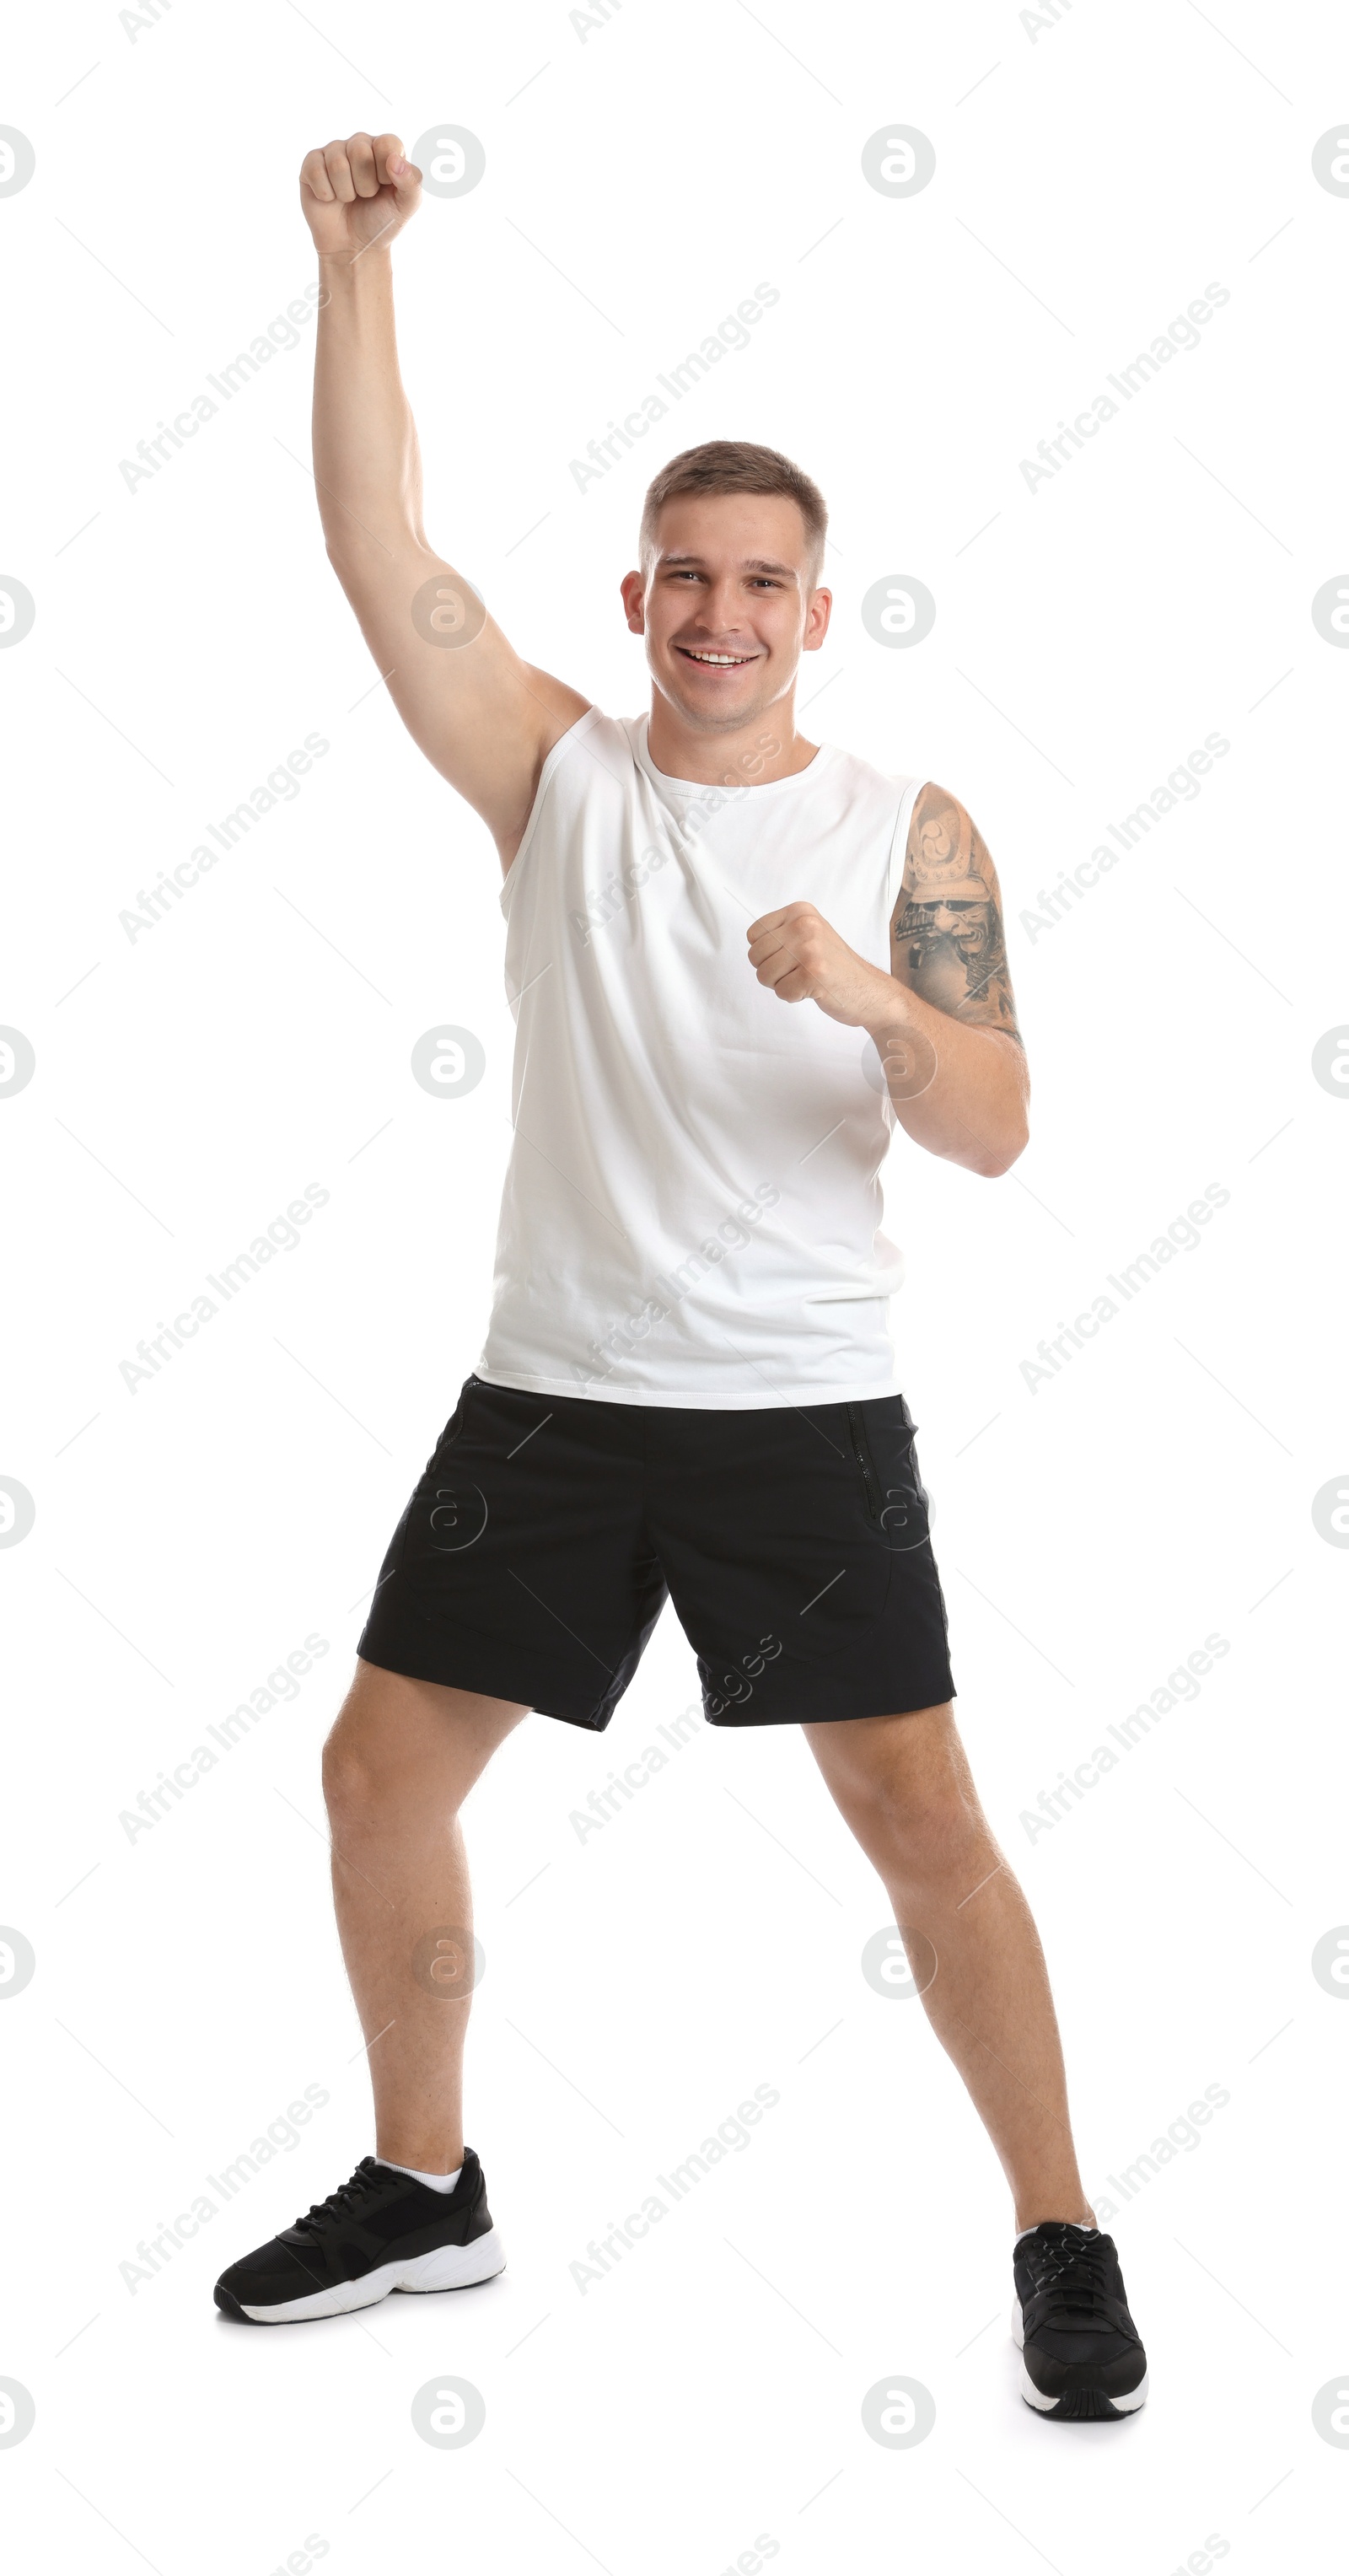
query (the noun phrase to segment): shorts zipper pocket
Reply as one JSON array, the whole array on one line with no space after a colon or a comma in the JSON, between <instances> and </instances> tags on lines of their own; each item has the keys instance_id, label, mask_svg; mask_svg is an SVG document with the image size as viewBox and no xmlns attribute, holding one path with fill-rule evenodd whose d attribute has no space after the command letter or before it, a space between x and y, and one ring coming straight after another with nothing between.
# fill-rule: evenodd
<instances>
[{"instance_id":1,"label":"shorts zipper pocket","mask_svg":"<svg viewBox=\"0 0 1349 2576\"><path fill-rule=\"evenodd\" d=\"M881 1520L880 1497L863 1425L857 1409L850 1404L845 1409L855 1457L861 1473L869 1516L880 1526Z\"/></svg>"}]
</instances>

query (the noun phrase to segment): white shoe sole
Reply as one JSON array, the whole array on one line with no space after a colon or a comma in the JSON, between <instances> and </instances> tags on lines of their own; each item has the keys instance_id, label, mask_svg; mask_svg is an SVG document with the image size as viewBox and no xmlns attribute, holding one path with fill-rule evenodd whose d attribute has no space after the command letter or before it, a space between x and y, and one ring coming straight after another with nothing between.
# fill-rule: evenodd
<instances>
[{"instance_id":1,"label":"white shoe sole","mask_svg":"<svg viewBox=\"0 0 1349 2576\"><path fill-rule=\"evenodd\" d=\"M1031 2379L1023 2360L1020 2378L1020 2394L1038 2412L1052 2413L1061 2401L1039 2389ZM1145 2403L1148 2392L1148 2376L1147 2371L1136 2389L1124 2395L1107 2399L1117 2416L1138 2410ZM1010 2321L1012 2338L1019 2350L1024 2346L1024 2330L1020 2302L1015 2300Z\"/></svg>"},{"instance_id":2,"label":"white shoe sole","mask_svg":"<svg viewBox=\"0 0 1349 2576\"><path fill-rule=\"evenodd\" d=\"M417 2258L386 2264L360 2278L268 2307L241 2302L244 2314L254 2322L269 2324L339 2316L376 2304L395 2291L423 2294L472 2286L496 2276L504 2268L506 2256L495 2228L465 2246L445 2245Z\"/></svg>"}]
</instances>

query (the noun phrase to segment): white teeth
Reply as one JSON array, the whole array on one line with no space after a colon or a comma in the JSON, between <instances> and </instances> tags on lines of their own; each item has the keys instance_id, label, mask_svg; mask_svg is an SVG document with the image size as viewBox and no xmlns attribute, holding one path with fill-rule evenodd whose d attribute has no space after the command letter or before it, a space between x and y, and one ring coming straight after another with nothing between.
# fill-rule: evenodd
<instances>
[{"instance_id":1,"label":"white teeth","mask_svg":"<svg viewBox=\"0 0 1349 2576\"><path fill-rule=\"evenodd\" d=\"M753 657L700 652L688 647L691 657L710 664L736 666Z\"/></svg>"}]
</instances>

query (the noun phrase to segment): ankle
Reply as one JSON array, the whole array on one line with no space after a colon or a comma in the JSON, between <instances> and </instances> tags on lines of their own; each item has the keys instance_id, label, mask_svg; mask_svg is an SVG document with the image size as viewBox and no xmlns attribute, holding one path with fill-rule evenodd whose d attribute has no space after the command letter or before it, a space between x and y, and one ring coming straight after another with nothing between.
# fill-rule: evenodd
<instances>
[{"instance_id":1,"label":"ankle","mask_svg":"<svg viewBox=\"0 0 1349 2576\"><path fill-rule=\"evenodd\" d=\"M375 2154L377 2161L395 2165L411 2172L444 2175L461 2169L464 2159L463 2141L446 2148L440 2141L387 2139L377 2132Z\"/></svg>"},{"instance_id":2,"label":"ankle","mask_svg":"<svg viewBox=\"0 0 1349 2576\"><path fill-rule=\"evenodd\" d=\"M413 2180L436 2195L447 2197L457 2191L464 2170L462 2166L443 2172L436 2168L414 2168L388 2158L375 2159L385 2170L396 2173L402 2178Z\"/></svg>"}]
</instances>

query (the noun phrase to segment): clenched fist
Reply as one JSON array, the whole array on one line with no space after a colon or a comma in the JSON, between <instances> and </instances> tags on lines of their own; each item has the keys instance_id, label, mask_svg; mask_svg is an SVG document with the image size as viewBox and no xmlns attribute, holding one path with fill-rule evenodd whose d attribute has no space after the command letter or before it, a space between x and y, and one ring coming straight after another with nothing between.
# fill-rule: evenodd
<instances>
[{"instance_id":1,"label":"clenched fist","mask_svg":"<svg viewBox=\"0 0 1349 2576\"><path fill-rule=\"evenodd\" d=\"M420 204L422 173L404 159L400 139L388 133L377 138L358 133L307 153L300 172L301 205L320 256L350 261L377 242L390 244Z\"/></svg>"},{"instance_id":2,"label":"clenched fist","mask_svg":"<svg viewBox=\"0 0 1349 2576\"><path fill-rule=\"evenodd\" d=\"M798 902L755 921L748 932L749 960L760 981L786 1002L812 999L828 1016L846 1025L862 1026L893 1011L903 997L891 976L865 962L809 902Z\"/></svg>"}]
</instances>

